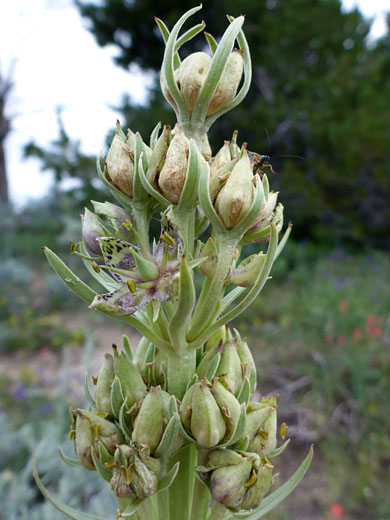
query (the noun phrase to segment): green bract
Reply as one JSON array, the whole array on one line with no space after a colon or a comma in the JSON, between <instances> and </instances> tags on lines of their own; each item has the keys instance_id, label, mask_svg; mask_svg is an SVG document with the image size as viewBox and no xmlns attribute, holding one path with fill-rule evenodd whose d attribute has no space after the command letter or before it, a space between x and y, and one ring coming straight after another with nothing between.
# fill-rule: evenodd
<instances>
[{"instance_id":1,"label":"green bract","mask_svg":"<svg viewBox=\"0 0 390 520\"><path fill-rule=\"evenodd\" d=\"M97 377L95 395L85 386L90 409L72 411L72 434L77 460L60 453L66 463L96 471L109 484L118 501L117 517L139 520L231 520L244 515L253 520L261 517L295 488L310 464L311 452L291 479L268 497L264 497L273 483L274 457L282 453L290 441L284 441L286 425L279 431L283 441L279 447L276 398L254 395L257 381L255 364L247 340L227 326L253 302L269 278L273 263L287 242L291 226L278 241L283 225L283 206L277 203L278 193L270 191L267 176L258 177L257 155L237 143L237 130L213 155L206 133L215 120L243 100L250 86L251 64L248 46L243 31L244 17L228 18L230 23L219 43L208 33L206 37L212 54L197 52L180 61L180 48L205 28L201 22L180 35L183 24L202 7L196 7L184 14L170 32L161 20L156 20L166 43L161 73L162 90L178 117L174 128L158 123L146 143L138 132L123 132L119 124L105 160L97 159L98 176L118 203L92 201L94 212L85 209L81 242L71 244L71 252L80 256L95 284L96 290L81 280L48 248L44 248L49 263L68 287L94 310L118 318L136 329L142 336L134 352L126 335L121 353L114 344L113 355L105 354ZM73 510L48 493L33 468L38 485L49 501L69 518L84 520L100 518ZM153 219L162 221L160 236L152 238L150 225ZM246 257L245 244L252 244L252 254ZM264 251L255 245L260 242L268 244Z\"/></svg>"}]
</instances>

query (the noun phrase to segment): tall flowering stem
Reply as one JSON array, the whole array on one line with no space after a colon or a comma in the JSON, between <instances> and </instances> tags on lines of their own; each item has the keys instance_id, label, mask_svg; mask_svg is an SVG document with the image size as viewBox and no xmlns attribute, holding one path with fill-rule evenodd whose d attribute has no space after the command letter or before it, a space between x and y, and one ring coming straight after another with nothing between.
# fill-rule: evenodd
<instances>
[{"instance_id":1,"label":"tall flowering stem","mask_svg":"<svg viewBox=\"0 0 390 520\"><path fill-rule=\"evenodd\" d=\"M180 61L180 47L204 29L203 21L180 36L183 24L202 7L195 7L181 17L170 33L163 21L156 19L166 44L161 73L161 89L177 115L176 127L156 125L147 145L139 133L121 129L119 122L107 157L97 159L97 173L118 204L93 202L93 211L86 209L82 221L82 240L70 246L102 289L98 293L77 277L49 248L44 248L48 261L67 286L93 309L128 323L143 336L135 350L124 335L122 348L107 353L95 382L94 396L86 380L86 394L90 408L71 410L71 434L77 459L59 452L66 463L100 473L118 499L117 517L144 520L207 520L245 518L255 520L265 515L294 489L310 465L312 450L290 480L268 495L275 481L274 459L287 448L286 425L277 425L277 396L255 394L257 380L255 363L245 338L228 325L257 298L290 234L290 224L279 241L283 226L283 205L277 203L278 194L270 191L266 173L258 168L264 157L237 143L237 131L213 155L206 134L216 119L245 99L251 80L251 59L243 31L244 17L233 18L219 43L210 35L206 34L211 53L197 52ZM34 476L42 492L55 507L74 520L103 520L75 510L51 495L42 484L34 464ZM267 243L267 249L247 256L245 245ZM162 226L158 236L150 236L150 220L159 217Z\"/></svg>"}]
</instances>

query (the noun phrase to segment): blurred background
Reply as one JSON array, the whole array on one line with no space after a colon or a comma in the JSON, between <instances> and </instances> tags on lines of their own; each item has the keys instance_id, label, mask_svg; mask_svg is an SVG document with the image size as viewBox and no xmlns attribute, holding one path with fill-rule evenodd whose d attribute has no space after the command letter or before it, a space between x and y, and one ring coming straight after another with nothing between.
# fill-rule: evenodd
<instances>
[{"instance_id":1,"label":"blurred background","mask_svg":"<svg viewBox=\"0 0 390 520\"><path fill-rule=\"evenodd\" d=\"M227 26L225 14L246 14L245 31L251 49L254 72L253 83L245 102L215 124L209 134L214 153L237 127L240 143L247 142L250 150L270 156L276 175L269 174L271 187L279 191L287 219L294 223L292 238L274 268L273 277L251 309L234 324L247 338L256 358L261 393L280 393L279 417L289 425L290 447L279 461L280 484L292 474L312 442L316 445L314 462L302 484L267 520L390 519L388 491L390 484L390 320L389 262L390 192L390 21L387 1L371 0L205 0L197 21L206 20L206 30L218 38ZM81 404L85 369L94 375L105 354L126 330L114 321L91 312L66 289L46 264L41 248L44 244L55 250L86 280L86 274L69 251L69 241L80 238L80 215L89 200L110 200L95 175L95 154L107 150L116 120L147 138L156 122L173 123L173 114L159 92L158 74L164 47L152 17L159 16L170 27L193 2L153 0L17 0L0 5L0 226L2 237L0 262L0 519L59 520L64 517L42 499L31 477L31 457L36 454L43 481L65 501L90 513L108 514L115 508L111 495L93 474L61 464L57 451L58 444L70 455L68 407ZM183 54L204 49L206 43L200 37L183 48ZM127 331L136 345L137 334Z\"/></svg>"}]
</instances>

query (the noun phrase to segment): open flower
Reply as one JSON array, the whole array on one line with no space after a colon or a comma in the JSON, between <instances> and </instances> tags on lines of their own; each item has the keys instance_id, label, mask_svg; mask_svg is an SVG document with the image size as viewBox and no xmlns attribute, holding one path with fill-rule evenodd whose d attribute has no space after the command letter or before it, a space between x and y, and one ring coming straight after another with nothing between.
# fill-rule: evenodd
<instances>
[{"instance_id":1,"label":"open flower","mask_svg":"<svg viewBox=\"0 0 390 520\"><path fill-rule=\"evenodd\" d=\"M161 301L168 301L172 296L174 283L178 276L180 260L182 253L183 243L176 227L167 216L163 213L161 235L158 243L154 245L152 253L152 261L143 257L138 247L116 238L102 237L98 238L104 260L105 268L110 271L112 276L119 284L119 288L111 292L96 296L90 306L112 315L130 315L154 300Z\"/></svg>"}]
</instances>

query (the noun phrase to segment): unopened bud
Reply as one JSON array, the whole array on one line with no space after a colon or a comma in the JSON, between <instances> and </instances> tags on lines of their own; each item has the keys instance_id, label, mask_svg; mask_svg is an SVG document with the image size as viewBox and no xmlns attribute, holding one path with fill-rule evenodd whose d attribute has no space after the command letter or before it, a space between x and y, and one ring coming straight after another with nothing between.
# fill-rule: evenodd
<instances>
[{"instance_id":1,"label":"unopened bud","mask_svg":"<svg viewBox=\"0 0 390 520\"><path fill-rule=\"evenodd\" d=\"M122 354L114 358L114 371L119 380L124 398L127 399L126 403L129 408L134 404L141 400L146 391L146 386L139 372L136 367L127 357L123 352Z\"/></svg>"},{"instance_id":2,"label":"unopened bud","mask_svg":"<svg viewBox=\"0 0 390 520\"><path fill-rule=\"evenodd\" d=\"M143 400L135 420L132 435L132 440L140 444L147 445L149 448L152 455L160 443L166 424L164 410L164 405L162 397L162 391L160 387L151 387Z\"/></svg>"},{"instance_id":3,"label":"unopened bud","mask_svg":"<svg viewBox=\"0 0 390 520\"><path fill-rule=\"evenodd\" d=\"M133 133L130 130L126 141L118 131L116 131L106 159L107 173L116 187L131 198L133 194L134 161L132 154L134 149L134 142L135 138Z\"/></svg>"},{"instance_id":4,"label":"unopened bud","mask_svg":"<svg viewBox=\"0 0 390 520\"><path fill-rule=\"evenodd\" d=\"M253 201L254 191L252 170L249 158L246 151L241 159L237 162L225 184L221 189L216 199L215 204L216 210L227 229L231 229L248 213Z\"/></svg>"},{"instance_id":5,"label":"unopened bud","mask_svg":"<svg viewBox=\"0 0 390 520\"><path fill-rule=\"evenodd\" d=\"M111 387L113 380L115 376L114 371L114 359L110 354L106 354L104 361L100 369L96 385L96 391L95 395L96 405L98 412L102 412L113 418L114 416L111 405Z\"/></svg>"},{"instance_id":6,"label":"unopened bud","mask_svg":"<svg viewBox=\"0 0 390 520\"><path fill-rule=\"evenodd\" d=\"M171 202L175 204L179 202L182 190L185 182L188 162L189 146L188 140L185 136L183 131L177 130L170 144L166 155L166 159L158 180L158 184L164 196Z\"/></svg>"}]
</instances>

